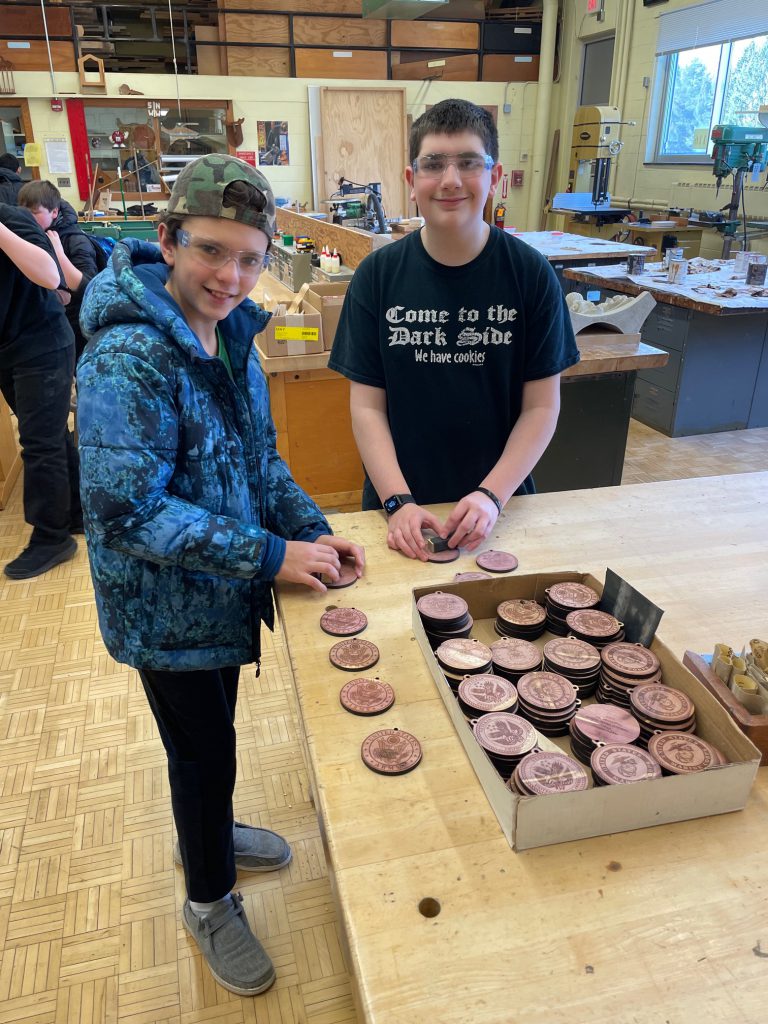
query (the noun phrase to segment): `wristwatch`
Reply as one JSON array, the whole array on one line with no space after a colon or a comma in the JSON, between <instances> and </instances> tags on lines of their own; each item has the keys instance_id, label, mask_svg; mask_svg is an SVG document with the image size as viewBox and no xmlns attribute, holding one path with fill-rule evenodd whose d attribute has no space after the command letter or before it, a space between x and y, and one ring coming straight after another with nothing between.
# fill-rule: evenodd
<instances>
[{"instance_id":1,"label":"wristwatch","mask_svg":"<svg viewBox=\"0 0 768 1024\"><path fill-rule=\"evenodd\" d=\"M387 515L390 516L403 506L410 503L416 503L412 494L407 493L405 494L395 494L386 499L383 503L383 507Z\"/></svg>"}]
</instances>

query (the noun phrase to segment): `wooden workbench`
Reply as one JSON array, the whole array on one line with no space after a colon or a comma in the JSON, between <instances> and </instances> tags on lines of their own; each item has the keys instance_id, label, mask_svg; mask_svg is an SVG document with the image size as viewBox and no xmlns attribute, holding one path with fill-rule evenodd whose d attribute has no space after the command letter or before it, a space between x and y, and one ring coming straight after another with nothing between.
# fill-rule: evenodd
<instances>
[{"instance_id":1,"label":"wooden workbench","mask_svg":"<svg viewBox=\"0 0 768 1024\"><path fill-rule=\"evenodd\" d=\"M561 490L583 482L589 486L620 484L636 370L663 366L668 358L666 352L631 338L605 333L578 336L577 341L583 359L562 374L561 418L555 437L536 468L535 479L540 490ZM350 512L360 507L363 471L352 432L349 404L349 381L327 368L329 352L303 356L268 357L257 345L269 387L278 450L289 466L296 481L324 507Z\"/></svg>"},{"instance_id":2,"label":"wooden workbench","mask_svg":"<svg viewBox=\"0 0 768 1024\"><path fill-rule=\"evenodd\" d=\"M768 833L768 768L761 769L745 811L517 853L509 847L459 741L411 632L410 588L452 579L455 572L475 568L472 555L448 565L421 564L386 549L383 514L370 512L332 518L333 530L367 545L366 577L351 588L319 596L296 586L279 587L279 604L297 691L314 795L359 997L360 1020L372 1024L506 1024L537 1020L560 1024L764 1024L767 971L768 923L765 852ZM658 633L680 657L686 648L709 652L717 640L739 647L754 636L764 636L768 613L768 534L765 529L768 473L515 498L510 502L487 545L516 552L522 572L588 569L601 579L608 565L666 610ZM338 704L338 691L351 676L330 666L327 653L334 640L319 629L320 614L330 604L360 607L370 619L364 637L376 643L382 656L374 672L394 686L398 700L389 713L371 720L347 714ZM375 729L394 726L413 732L423 744L423 763L409 775L386 779L367 770L360 761L360 744ZM417 908L425 897L440 901L439 916L426 919Z\"/></svg>"},{"instance_id":3,"label":"wooden workbench","mask_svg":"<svg viewBox=\"0 0 768 1024\"><path fill-rule=\"evenodd\" d=\"M640 369L636 383L632 416L672 437L768 426L768 298L753 295L759 289L747 289L743 281L733 282L729 266L713 274L690 275L681 286L654 279L661 276L650 271L628 278L623 267L616 265L603 268L567 269L565 274L579 290L636 295L648 290L658 303L642 327L642 340L669 353L669 361L663 369ZM706 284L711 283L721 290L736 284L741 293L735 298L718 297Z\"/></svg>"},{"instance_id":4,"label":"wooden workbench","mask_svg":"<svg viewBox=\"0 0 768 1024\"><path fill-rule=\"evenodd\" d=\"M647 224L616 222L598 225L590 221L577 220L572 215L565 224L568 228L584 237L601 238L607 241L616 234L625 235L632 244L650 246L660 260L663 254L661 247L665 236L674 236L678 242L678 246L684 249L686 258L692 258L700 254L703 227L699 225L689 225L657 227L655 222ZM589 214L590 219L596 215Z\"/></svg>"},{"instance_id":5,"label":"wooden workbench","mask_svg":"<svg viewBox=\"0 0 768 1024\"><path fill-rule=\"evenodd\" d=\"M518 232L507 229L511 234L530 245L547 258L549 262L564 262L568 265L577 264L596 265L595 261L626 259L628 254L644 254L648 256L655 254L655 247L651 246L621 243L606 239L590 237L578 234L556 231Z\"/></svg>"}]
</instances>

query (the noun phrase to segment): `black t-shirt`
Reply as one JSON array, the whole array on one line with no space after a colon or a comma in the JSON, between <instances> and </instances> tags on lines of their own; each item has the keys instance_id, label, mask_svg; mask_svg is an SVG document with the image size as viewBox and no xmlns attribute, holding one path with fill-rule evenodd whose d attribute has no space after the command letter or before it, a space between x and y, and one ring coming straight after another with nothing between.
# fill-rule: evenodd
<instances>
[{"instance_id":1,"label":"black t-shirt","mask_svg":"<svg viewBox=\"0 0 768 1024\"><path fill-rule=\"evenodd\" d=\"M74 344L74 336L66 318L65 309L55 292L33 283L18 269L4 251L0 250L0 367L7 367L24 362L44 353L58 350ZM28 210L0 203L0 222L24 240L32 243L56 259L51 243ZM62 276L60 287L67 287Z\"/></svg>"},{"instance_id":2,"label":"black t-shirt","mask_svg":"<svg viewBox=\"0 0 768 1024\"><path fill-rule=\"evenodd\" d=\"M346 296L328 366L353 381L386 390L389 423L399 464L410 490L419 503L453 502L474 490L499 459L521 411L524 383L558 374L580 360L563 294L553 270L537 251L493 226L483 251L468 264L454 268L434 261L425 250L417 232L372 253L358 266ZM530 477L517 493L532 491Z\"/></svg>"}]
</instances>

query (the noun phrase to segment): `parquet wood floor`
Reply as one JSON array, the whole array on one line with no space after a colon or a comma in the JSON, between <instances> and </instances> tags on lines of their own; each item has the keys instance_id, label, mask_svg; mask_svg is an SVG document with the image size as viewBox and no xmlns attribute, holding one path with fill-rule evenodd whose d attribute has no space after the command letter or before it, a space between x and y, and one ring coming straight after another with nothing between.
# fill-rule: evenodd
<instances>
[{"instance_id":1,"label":"parquet wood floor","mask_svg":"<svg viewBox=\"0 0 768 1024\"><path fill-rule=\"evenodd\" d=\"M262 678L245 669L238 708L239 768L236 808L242 820L276 829L292 842L295 860L278 874L242 876L239 882L249 917L277 966L278 982L268 994L244 1000L214 985L178 916L184 889L181 875L172 862L173 831L164 754L135 673L111 660L99 637L84 543L75 559L34 581L14 583L0 576L0 1020L13 1024L208 1024L355 1024L356 1015L318 827L309 796L282 638L266 634ZM768 429L672 440L632 421L624 483L765 469L768 459ZM0 513L0 565L16 555L27 538L18 483L8 507Z\"/></svg>"},{"instance_id":2,"label":"parquet wood floor","mask_svg":"<svg viewBox=\"0 0 768 1024\"><path fill-rule=\"evenodd\" d=\"M74 560L33 581L13 583L0 575L0 1019L6 1024L208 1024L353 1024L357 1021L317 820L310 802L282 639L266 633L261 678L250 668L243 670L238 707L239 767L235 806L240 820L278 830L292 843L292 865L278 873L239 876L238 884L251 923L276 964L278 979L271 991L255 999L242 999L215 985L179 918L184 878L172 860L173 828L164 753L136 674L108 657L99 635L83 538ZM0 513L0 565L16 555L26 541L19 483L7 508Z\"/></svg>"}]
</instances>

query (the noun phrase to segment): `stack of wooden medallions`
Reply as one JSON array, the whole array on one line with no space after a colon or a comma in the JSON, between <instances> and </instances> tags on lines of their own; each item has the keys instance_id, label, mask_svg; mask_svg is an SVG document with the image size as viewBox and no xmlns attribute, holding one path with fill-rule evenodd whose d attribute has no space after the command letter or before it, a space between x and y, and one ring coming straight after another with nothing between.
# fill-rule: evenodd
<instances>
[{"instance_id":1,"label":"stack of wooden medallions","mask_svg":"<svg viewBox=\"0 0 768 1024\"><path fill-rule=\"evenodd\" d=\"M540 733L546 736L558 736L567 735L570 721L580 706L575 686L565 677L555 673L545 671L526 673L517 684L519 703L518 713L532 723Z\"/></svg>"},{"instance_id":2,"label":"stack of wooden medallions","mask_svg":"<svg viewBox=\"0 0 768 1024\"><path fill-rule=\"evenodd\" d=\"M599 596L591 587L575 582L562 582L554 584L545 591L545 601L547 629L557 636L567 636L570 630L566 620L567 615L574 610L595 608L599 602Z\"/></svg>"},{"instance_id":3,"label":"stack of wooden medallions","mask_svg":"<svg viewBox=\"0 0 768 1024\"><path fill-rule=\"evenodd\" d=\"M639 744L646 748L653 735L663 732L694 733L696 726L695 705L686 694L675 688L661 684L638 685L630 692L630 710L640 724Z\"/></svg>"},{"instance_id":4,"label":"stack of wooden medallions","mask_svg":"<svg viewBox=\"0 0 768 1024\"><path fill-rule=\"evenodd\" d=\"M504 712L493 712L481 716L472 722L475 738L486 753L498 772L505 781L509 780L521 759L536 748L537 735L533 726L520 716Z\"/></svg>"},{"instance_id":5,"label":"stack of wooden medallions","mask_svg":"<svg viewBox=\"0 0 768 1024\"><path fill-rule=\"evenodd\" d=\"M496 674L515 684L528 672L538 670L541 666L542 656L540 651L534 644L527 640L505 637L493 643L490 648L492 659L492 671Z\"/></svg>"},{"instance_id":6,"label":"stack of wooden medallions","mask_svg":"<svg viewBox=\"0 0 768 1024\"><path fill-rule=\"evenodd\" d=\"M561 752L537 751L526 755L516 767L508 783L509 789L521 796L546 795L560 793L581 791L588 788L589 780L586 770L575 759Z\"/></svg>"},{"instance_id":7,"label":"stack of wooden medallions","mask_svg":"<svg viewBox=\"0 0 768 1024\"><path fill-rule=\"evenodd\" d=\"M559 637L545 643L543 650L543 670L564 676L576 687L578 699L583 700L595 693L598 684L601 660L599 651L589 643L572 637Z\"/></svg>"},{"instance_id":8,"label":"stack of wooden medallions","mask_svg":"<svg viewBox=\"0 0 768 1024\"><path fill-rule=\"evenodd\" d=\"M571 636L591 644L599 650L612 643L624 640L624 631L623 624L612 615L606 612L595 609L582 609L573 611L567 614L566 621Z\"/></svg>"},{"instance_id":9,"label":"stack of wooden medallions","mask_svg":"<svg viewBox=\"0 0 768 1024\"><path fill-rule=\"evenodd\" d=\"M546 628L546 612L543 606L532 600L506 600L497 606L497 616L494 628L498 635L504 637L511 637L531 641L540 637Z\"/></svg>"},{"instance_id":10,"label":"stack of wooden medallions","mask_svg":"<svg viewBox=\"0 0 768 1024\"><path fill-rule=\"evenodd\" d=\"M446 640L469 637L473 624L473 619L469 614L467 601L457 595L438 591L423 596L416 602L425 632L433 650Z\"/></svg>"},{"instance_id":11,"label":"stack of wooden medallions","mask_svg":"<svg viewBox=\"0 0 768 1024\"><path fill-rule=\"evenodd\" d=\"M475 638L448 639L438 646L435 652L435 656L452 690L456 692L460 684L466 676L489 674L491 670L491 652L490 648Z\"/></svg>"},{"instance_id":12,"label":"stack of wooden medallions","mask_svg":"<svg viewBox=\"0 0 768 1024\"><path fill-rule=\"evenodd\" d=\"M640 725L631 714L623 709L612 705L598 705L579 709L570 721L569 726L572 754L584 764L590 765L592 753L601 746L615 743L632 744L638 739L640 732Z\"/></svg>"},{"instance_id":13,"label":"stack of wooden medallions","mask_svg":"<svg viewBox=\"0 0 768 1024\"><path fill-rule=\"evenodd\" d=\"M635 686L662 683L660 662L654 653L642 645L623 642L618 642L605 646L601 652L600 680L595 699L602 703L609 703L630 709L630 696Z\"/></svg>"},{"instance_id":14,"label":"stack of wooden medallions","mask_svg":"<svg viewBox=\"0 0 768 1024\"><path fill-rule=\"evenodd\" d=\"M652 736L648 745L648 752L660 765L664 775L672 775L689 774L726 765L728 761L724 754L716 747L700 737L682 732L661 732Z\"/></svg>"},{"instance_id":15,"label":"stack of wooden medallions","mask_svg":"<svg viewBox=\"0 0 768 1024\"><path fill-rule=\"evenodd\" d=\"M590 763L595 787L610 785L626 784L659 778L662 774L660 765L644 750L629 743L610 743L599 747L591 753Z\"/></svg>"},{"instance_id":16,"label":"stack of wooden medallions","mask_svg":"<svg viewBox=\"0 0 768 1024\"><path fill-rule=\"evenodd\" d=\"M515 713L518 707L518 695L515 685L500 677L490 674L465 677L459 685L457 694L459 706L467 719L474 719L493 711Z\"/></svg>"}]
</instances>

